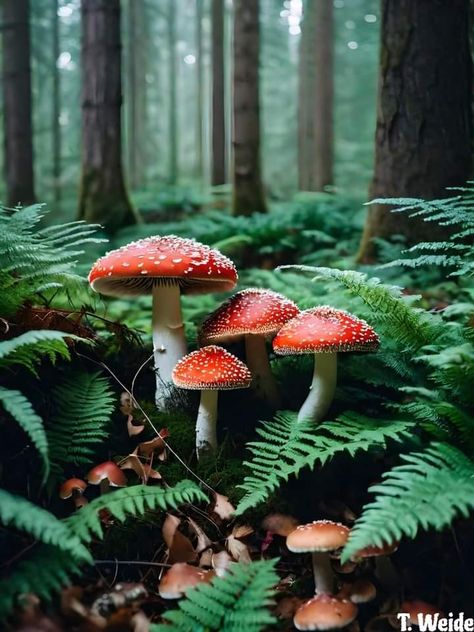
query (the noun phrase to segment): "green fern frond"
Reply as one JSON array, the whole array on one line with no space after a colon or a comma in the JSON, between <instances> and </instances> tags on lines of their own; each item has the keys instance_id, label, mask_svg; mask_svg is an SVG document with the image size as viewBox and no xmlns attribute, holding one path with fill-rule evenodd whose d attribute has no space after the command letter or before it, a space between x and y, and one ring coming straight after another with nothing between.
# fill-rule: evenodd
<instances>
[{"instance_id":1,"label":"green fern frond","mask_svg":"<svg viewBox=\"0 0 474 632\"><path fill-rule=\"evenodd\" d=\"M321 279L332 280L342 284L353 296L360 297L365 304L370 308L374 325L382 327L387 331L387 335L401 344L417 349L432 342L437 336L440 330L440 323L434 316L421 309L413 307L410 303L414 297L408 298L402 295L399 287L384 284L376 277L371 278L364 274L359 272L320 267L290 265L279 268L281 270L299 271L303 273L312 275L314 281Z\"/></svg>"},{"instance_id":2,"label":"green fern frond","mask_svg":"<svg viewBox=\"0 0 474 632\"><path fill-rule=\"evenodd\" d=\"M103 532L99 512L106 510L119 522L125 521L128 516L136 516L143 515L146 511L175 509L180 505L196 502L205 502L209 500L196 484L188 480L182 480L172 488L141 485L137 485L117 490L104 495L96 499L84 507L80 511L68 518L66 522L71 533L78 537L84 543L90 542L94 536L102 537Z\"/></svg>"},{"instance_id":3,"label":"green fern frond","mask_svg":"<svg viewBox=\"0 0 474 632\"><path fill-rule=\"evenodd\" d=\"M71 340L80 341L86 344L91 344L91 340L86 340L75 335L59 331L49 330L31 330L17 337L0 342L0 367L15 365L22 365L36 375L36 365L40 363L46 357L53 363L59 358L66 359L70 359L70 352L66 341Z\"/></svg>"},{"instance_id":4,"label":"green fern frond","mask_svg":"<svg viewBox=\"0 0 474 632\"><path fill-rule=\"evenodd\" d=\"M448 444L434 443L423 452L413 453L400 457L404 463L384 474L382 483L373 486L368 490L376 495L375 500L364 507L362 515L356 522L342 556L342 560L346 561L364 547L371 545L380 545L398 540L404 536L415 538L419 530L435 529L440 530L451 523L458 516L467 516L474 507L474 462L456 448Z\"/></svg>"},{"instance_id":5,"label":"green fern frond","mask_svg":"<svg viewBox=\"0 0 474 632\"><path fill-rule=\"evenodd\" d=\"M50 460L55 473L61 474L63 467L68 464L81 465L89 465L93 460L95 447L109 436L108 428L111 416L115 406L115 397L108 379L96 372L92 373L73 371L52 391L53 411L47 423L47 430L50 447Z\"/></svg>"},{"instance_id":6,"label":"green fern frond","mask_svg":"<svg viewBox=\"0 0 474 632\"><path fill-rule=\"evenodd\" d=\"M49 473L49 465L48 442L44 427L43 421L39 415L35 412L29 400L19 391L0 387L0 401L6 411L20 426L30 438L38 451L42 459L44 470L44 476L47 477Z\"/></svg>"},{"instance_id":7,"label":"green fern frond","mask_svg":"<svg viewBox=\"0 0 474 632\"><path fill-rule=\"evenodd\" d=\"M88 559L89 555L80 542L78 538L73 536L65 523L57 519L54 515L20 496L11 494L5 490L0 489L0 522L5 526L10 526L27 533L37 540L46 544L50 544L80 559Z\"/></svg>"},{"instance_id":8,"label":"green fern frond","mask_svg":"<svg viewBox=\"0 0 474 632\"><path fill-rule=\"evenodd\" d=\"M71 581L72 576L80 574L82 561L71 555L69 551L63 551L52 545L43 545L27 560L21 562L12 574L6 579L0 582L0 621L5 620L15 607L22 596L33 592L43 599L49 599Z\"/></svg>"},{"instance_id":9,"label":"green fern frond","mask_svg":"<svg viewBox=\"0 0 474 632\"><path fill-rule=\"evenodd\" d=\"M345 452L353 457L360 450L367 451L373 448L385 448L388 440L401 441L409 435L409 429L414 425L407 421L392 420L388 421L374 420L353 412L346 413L334 421L324 423L316 427L312 422L298 422L296 412L280 412L271 422L262 422L256 432L263 440L248 443L247 447L252 454L252 459L244 463L252 472L239 487L245 491L245 495L239 503L236 510L236 516L266 501L278 487L305 467L313 468L316 464L323 465L338 453Z\"/></svg>"},{"instance_id":10,"label":"green fern frond","mask_svg":"<svg viewBox=\"0 0 474 632\"><path fill-rule=\"evenodd\" d=\"M180 601L177 609L166 612L163 616L166 623L151 626L151 632L261 632L276 622L276 617L269 612L275 592L274 587L279 580L275 570L276 560L267 560L244 564L234 564L223 578L216 578L209 584L202 584L188 591L185 598Z\"/></svg>"}]
</instances>

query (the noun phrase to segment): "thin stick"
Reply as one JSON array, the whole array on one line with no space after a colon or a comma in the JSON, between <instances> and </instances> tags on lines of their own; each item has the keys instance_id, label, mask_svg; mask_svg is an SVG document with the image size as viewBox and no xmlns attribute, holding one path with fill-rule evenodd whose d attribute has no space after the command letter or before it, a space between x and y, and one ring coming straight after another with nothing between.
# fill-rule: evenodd
<instances>
[{"instance_id":1,"label":"thin stick","mask_svg":"<svg viewBox=\"0 0 474 632\"><path fill-rule=\"evenodd\" d=\"M170 568L171 566L170 564L144 561L129 560L129 561L118 560L114 559L115 560L94 560L94 564L105 565L109 564L122 565L138 565L151 566L165 568Z\"/></svg>"}]
</instances>

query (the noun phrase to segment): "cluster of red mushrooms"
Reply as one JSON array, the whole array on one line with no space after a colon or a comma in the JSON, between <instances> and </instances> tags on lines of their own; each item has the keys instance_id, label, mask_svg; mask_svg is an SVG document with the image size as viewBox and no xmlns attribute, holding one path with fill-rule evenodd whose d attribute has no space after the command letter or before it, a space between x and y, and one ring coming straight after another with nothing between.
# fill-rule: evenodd
<instances>
[{"instance_id":1,"label":"cluster of red mushrooms","mask_svg":"<svg viewBox=\"0 0 474 632\"><path fill-rule=\"evenodd\" d=\"M274 335L273 350L279 355L315 353L315 369L309 393L299 412L298 418L318 423L323 419L332 401L336 385L338 351L375 351L379 343L378 336L366 322L344 311L326 306L300 311L294 303L282 295L267 289L250 288L236 293L207 318L203 324L199 336L200 348L188 355L180 299L181 295L233 290L239 278L234 264L220 252L194 240L172 236L153 236L129 244L106 254L93 265L89 277L91 287L101 294L118 297L151 294L153 303L152 328L156 381L156 403L159 409L165 409L172 387L202 391L196 426L196 447L198 458L206 453L215 453L217 447L216 428L218 391L253 387L257 393L276 409L280 403L279 392L270 365L266 348L266 339ZM240 338L245 338L246 364L215 343L225 344Z\"/></svg>"}]
</instances>

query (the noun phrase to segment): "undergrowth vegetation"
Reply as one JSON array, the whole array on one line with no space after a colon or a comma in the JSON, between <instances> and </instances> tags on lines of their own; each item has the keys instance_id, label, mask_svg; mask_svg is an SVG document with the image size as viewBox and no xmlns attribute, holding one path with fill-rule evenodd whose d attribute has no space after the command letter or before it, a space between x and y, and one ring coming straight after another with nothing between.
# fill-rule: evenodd
<instances>
[{"instance_id":1,"label":"undergrowth vegetation","mask_svg":"<svg viewBox=\"0 0 474 632\"><path fill-rule=\"evenodd\" d=\"M80 222L44 227L42 206L0 211L0 372L0 422L2 429L0 484L1 561L0 616L12 626L23 607L57 610L62 592L64 618L72 617L64 606L65 587L75 581L85 605L72 619L109 615L96 602L115 581L143 583L149 594L141 606L156 630L244 630L289 629L282 600L308 596L308 567L286 552L278 535L267 546L261 519L277 512L294 516L297 523L330 517L353 527L340 561L348 561L366 546L400 543L393 560L399 582L398 593L430 600L442 590L444 610L464 610L474 583L463 562L472 552L472 524L465 519L474 507L474 410L473 189L469 187L442 201L386 200L401 211L453 229L449 241L419 244L402 253L403 243L379 243L383 265L356 269L352 259L360 231L358 211L350 201L326 196L301 197L291 204L277 204L270 214L238 219L218 210L202 212L193 208L177 221L162 221L124 230L106 245L97 227ZM241 267L238 290L249 286L273 289L294 300L300 309L329 304L366 320L380 335L380 351L368 354L340 354L336 396L321 425L297 421L296 412L305 396L311 373L311 356L269 357L284 401L276 415L249 390L222 393L219 410L220 449L216 457L195 461L193 421L198 400L183 391L174 393L169 412L156 411L151 353L151 302L149 297L106 299L90 291L84 274L102 251L151 234L172 234L195 238L223 251ZM216 572L216 578L189 591L185 598L169 607L157 594L162 565L186 561ZM127 486L117 489L95 487L60 500L59 486L70 477L83 479L95 464L113 460L127 476ZM199 325L227 295L208 294L183 298L184 318L189 346L196 348ZM459 555L443 576L434 569L433 561ZM244 346L237 341L228 348L242 358ZM30 604L31 592L42 598L41 606ZM74 511L75 501L83 498L83 507ZM416 568L430 568L429 579Z\"/></svg>"}]
</instances>

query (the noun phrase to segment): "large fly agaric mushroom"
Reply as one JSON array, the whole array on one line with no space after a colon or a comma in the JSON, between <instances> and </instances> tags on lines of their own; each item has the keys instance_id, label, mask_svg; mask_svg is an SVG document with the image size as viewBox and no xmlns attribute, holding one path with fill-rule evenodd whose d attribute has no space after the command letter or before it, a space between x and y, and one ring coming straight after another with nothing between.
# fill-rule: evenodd
<instances>
[{"instance_id":1,"label":"large fly agaric mushroom","mask_svg":"<svg viewBox=\"0 0 474 632\"><path fill-rule=\"evenodd\" d=\"M346 544L350 531L345 525L327 520L320 520L299 526L288 534L286 542L288 549L295 553L312 553L315 594L333 593L334 579L329 553L341 548Z\"/></svg>"},{"instance_id":2,"label":"large fly agaric mushroom","mask_svg":"<svg viewBox=\"0 0 474 632\"><path fill-rule=\"evenodd\" d=\"M251 375L246 365L233 355L219 346L211 345L200 349L189 354L180 360L173 371L172 378L176 386L184 389L201 390L201 397L196 426L196 446L198 458L207 452L214 453L217 449L217 438L216 431L218 390L229 390L249 387L251 382Z\"/></svg>"},{"instance_id":3,"label":"large fly agaric mushroom","mask_svg":"<svg viewBox=\"0 0 474 632\"><path fill-rule=\"evenodd\" d=\"M233 290L238 278L234 264L218 251L193 240L170 235L149 237L129 244L106 254L93 265L89 275L89 282L95 291L112 296L128 296L151 294L153 298L153 309L152 326L155 366L157 374L156 404L163 408L171 383L171 373L177 362L185 355L187 350L181 310L180 295Z\"/></svg>"},{"instance_id":4,"label":"large fly agaric mushroom","mask_svg":"<svg viewBox=\"0 0 474 632\"><path fill-rule=\"evenodd\" d=\"M188 589L202 583L209 583L216 575L214 571L210 570L203 570L185 563L175 563L166 571L161 580L159 586L159 595L164 599L178 599L183 596Z\"/></svg>"},{"instance_id":5,"label":"large fly agaric mushroom","mask_svg":"<svg viewBox=\"0 0 474 632\"><path fill-rule=\"evenodd\" d=\"M267 289L250 288L239 292L230 298L209 316L203 323L200 334L200 338L204 344L229 342L244 336L246 351L246 362L252 374L255 390L260 396L275 408L281 403L276 383L272 373L265 344L266 337L277 333L286 322L296 316L299 312L299 308L290 300L278 293Z\"/></svg>"},{"instance_id":6,"label":"large fly agaric mushroom","mask_svg":"<svg viewBox=\"0 0 474 632\"><path fill-rule=\"evenodd\" d=\"M123 487L127 485L127 480L122 470L112 461L107 461L96 466L89 471L86 478L89 484L95 485L99 485L101 494L107 493L111 487Z\"/></svg>"},{"instance_id":7,"label":"large fly agaric mushroom","mask_svg":"<svg viewBox=\"0 0 474 632\"><path fill-rule=\"evenodd\" d=\"M71 498L73 501L76 508L79 508L86 505L88 502L84 496L84 492L87 487L86 482L80 479L76 478L72 478L65 481L61 486L59 490L59 495L61 499L65 500Z\"/></svg>"},{"instance_id":8,"label":"large fly agaric mushroom","mask_svg":"<svg viewBox=\"0 0 474 632\"><path fill-rule=\"evenodd\" d=\"M320 594L306 602L296 611L293 622L297 630L326 630L343 628L350 624L356 618L358 610L357 606L347 599L338 598L328 594Z\"/></svg>"},{"instance_id":9,"label":"large fly agaric mushroom","mask_svg":"<svg viewBox=\"0 0 474 632\"><path fill-rule=\"evenodd\" d=\"M314 353L315 357L313 377L309 393L298 414L298 421L311 420L317 423L323 419L333 399L337 380L337 353L352 351L375 351L379 345L379 338L373 329L364 321L344 311L327 306L322 306L303 311L283 326L274 339L273 346L276 353L284 355Z\"/></svg>"}]
</instances>

